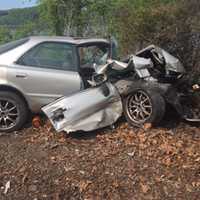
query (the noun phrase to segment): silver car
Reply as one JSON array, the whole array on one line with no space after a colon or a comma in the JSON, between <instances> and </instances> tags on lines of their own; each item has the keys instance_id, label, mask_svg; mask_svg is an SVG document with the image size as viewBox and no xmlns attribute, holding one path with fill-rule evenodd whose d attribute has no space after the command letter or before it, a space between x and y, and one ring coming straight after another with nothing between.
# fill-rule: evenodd
<instances>
[{"instance_id":1,"label":"silver car","mask_svg":"<svg viewBox=\"0 0 200 200\"><path fill-rule=\"evenodd\" d=\"M0 131L9 132L17 130L21 128L27 120L29 112L37 113L41 111L41 107L50 103L63 96L67 96L88 87L88 80L94 71L92 67L93 63L100 64L104 64L109 57L111 57L110 43L108 40L100 39L85 39L61 37L29 37L0 46Z\"/></svg>"}]
</instances>

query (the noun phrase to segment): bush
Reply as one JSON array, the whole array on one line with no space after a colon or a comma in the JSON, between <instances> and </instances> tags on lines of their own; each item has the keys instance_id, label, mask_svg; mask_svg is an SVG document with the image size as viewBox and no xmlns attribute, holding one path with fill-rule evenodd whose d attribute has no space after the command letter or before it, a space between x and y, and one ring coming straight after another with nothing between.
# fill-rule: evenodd
<instances>
[{"instance_id":1,"label":"bush","mask_svg":"<svg viewBox=\"0 0 200 200\"><path fill-rule=\"evenodd\" d=\"M0 25L0 45L9 41L10 41L11 37L9 29L5 28L7 27L1 27Z\"/></svg>"},{"instance_id":2,"label":"bush","mask_svg":"<svg viewBox=\"0 0 200 200\"><path fill-rule=\"evenodd\" d=\"M197 0L193 0L189 1L185 0L169 1L152 1L151 4L145 4L138 8L130 4L131 1L126 1L120 8L117 13L121 13L115 16L117 25L115 28L119 31L117 35L120 41L122 54L132 53L138 49L140 49L145 46L153 43L162 47L178 57L183 63L186 68L190 71L200 71L200 35L199 31L200 23L200 2Z\"/></svg>"}]
</instances>

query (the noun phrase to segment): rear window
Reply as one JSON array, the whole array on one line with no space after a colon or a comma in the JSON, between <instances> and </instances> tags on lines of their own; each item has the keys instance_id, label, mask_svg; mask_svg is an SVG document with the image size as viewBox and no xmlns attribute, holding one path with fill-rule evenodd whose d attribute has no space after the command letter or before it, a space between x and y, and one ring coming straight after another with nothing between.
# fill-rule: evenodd
<instances>
[{"instance_id":1,"label":"rear window","mask_svg":"<svg viewBox=\"0 0 200 200\"><path fill-rule=\"evenodd\" d=\"M19 46L24 44L29 41L29 38L25 38L23 39L22 39L15 41L10 42L0 46L0 54L6 53L6 52L18 47Z\"/></svg>"}]
</instances>

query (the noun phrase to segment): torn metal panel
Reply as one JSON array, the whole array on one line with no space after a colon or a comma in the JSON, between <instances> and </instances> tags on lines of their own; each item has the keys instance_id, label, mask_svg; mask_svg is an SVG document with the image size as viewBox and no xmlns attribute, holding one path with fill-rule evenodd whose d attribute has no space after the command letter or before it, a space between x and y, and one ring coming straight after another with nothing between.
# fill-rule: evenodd
<instances>
[{"instance_id":1,"label":"torn metal panel","mask_svg":"<svg viewBox=\"0 0 200 200\"><path fill-rule=\"evenodd\" d=\"M135 69L138 74L140 78L146 78L151 76L148 70L149 68L153 67L153 64L150 58L149 59L143 58L133 55L132 58L133 63L135 67Z\"/></svg>"},{"instance_id":2,"label":"torn metal panel","mask_svg":"<svg viewBox=\"0 0 200 200\"><path fill-rule=\"evenodd\" d=\"M166 70L168 71L172 71L180 73L184 73L182 74L186 73L186 72L182 64L179 59L178 59L170 54L166 51L162 49L161 50L162 54L165 60L166 66Z\"/></svg>"},{"instance_id":3,"label":"torn metal panel","mask_svg":"<svg viewBox=\"0 0 200 200\"><path fill-rule=\"evenodd\" d=\"M69 132L80 131L89 131L105 127L111 125L116 122L118 118L122 115L122 105L121 98L116 88L110 83L106 83L100 86L91 88L75 94L71 96L62 98L46 106L42 109L51 121L54 127L58 132L63 131Z\"/></svg>"},{"instance_id":4,"label":"torn metal panel","mask_svg":"<svg viewBox=\"0 0 200 200\"><path fill-rule=\"evenodd\" d=\"M148 57L147 54L149 52L156 52L158 57L162 62L163 60L165 64L164 64L167 71L173 71L179 73L184 73L186 72L182 64L179 59L175 57L163 49L157 46L153 45L149 45L149 46L136 53L137 56L142 57ZM155 57L155 54L154 55Z\"/></svg>"}]
</instances>

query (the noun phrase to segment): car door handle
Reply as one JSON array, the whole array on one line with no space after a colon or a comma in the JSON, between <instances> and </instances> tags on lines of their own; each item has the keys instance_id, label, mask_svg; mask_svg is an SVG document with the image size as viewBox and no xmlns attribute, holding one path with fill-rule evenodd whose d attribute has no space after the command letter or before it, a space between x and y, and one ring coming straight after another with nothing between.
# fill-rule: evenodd
<instances>
[{"instance_id":1,"label":"car door handle","mask_svg":"<svg viewBox=\"0 0 200 200\"><path fill-rule=\"evenodd\" d=\"M26 78L28 76L25 74L16 74L16 78Z\"/></svg>"}]
</instances>

